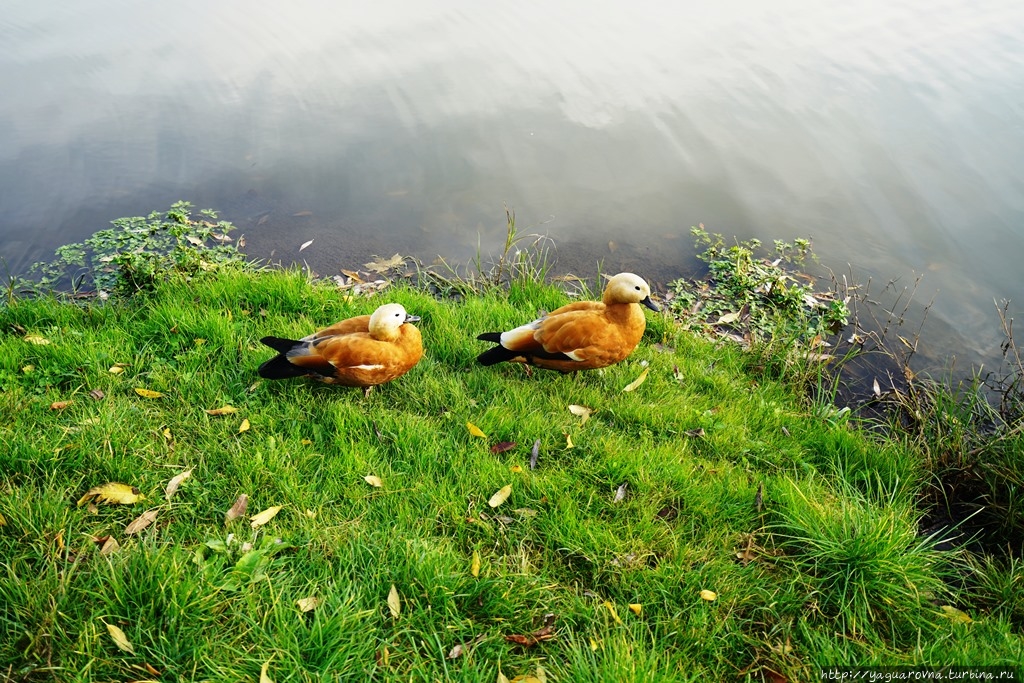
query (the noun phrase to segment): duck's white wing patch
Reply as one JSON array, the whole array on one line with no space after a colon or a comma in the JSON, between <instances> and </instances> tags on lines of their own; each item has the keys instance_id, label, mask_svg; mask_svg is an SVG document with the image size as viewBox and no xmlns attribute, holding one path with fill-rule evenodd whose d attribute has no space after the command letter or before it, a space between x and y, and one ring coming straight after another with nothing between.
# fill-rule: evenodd
<instances>
[{"instance_id":1,"label":"duck's white wing patch","mask_svg":"<svg viewBox=\"0 0 1024 683\"><path fill-rule=\"evenodd\" d=\"M376 370L384 368L384 365L380 364L358 364L360 365L343 366L347 369L360 370Z\"/></svg>"},{"instance_id":2,"label":"duck's white wing patch","mask_svg":"<svg viewBox=\"0 0 1024 683\"><path fill-rule=\"evenodd\" d=\"M582 361L586 359L580 355L578 351L571 351L569 352L562 352L573 361Z\"/></svg>"},{"instance_id":3,"label":"duck's white wing patch","mask_svg":"<svg viewBox=\"0 0 1024 683\"><path fill-rule=\"evenodd\" d=\"M541 318L508 331L501 333L500 340L500 344L507 349L516 350L526 345L530 345L534 343L534 334L539 328L543 318Z\"/></svg>"}]
</instances>

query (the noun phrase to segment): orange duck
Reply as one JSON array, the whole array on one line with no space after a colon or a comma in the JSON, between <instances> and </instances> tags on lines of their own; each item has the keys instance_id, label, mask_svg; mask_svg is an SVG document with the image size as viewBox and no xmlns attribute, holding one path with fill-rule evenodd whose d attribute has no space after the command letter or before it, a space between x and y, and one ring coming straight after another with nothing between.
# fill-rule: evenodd
<instances>
[{"instance_id":1,"label":"orange duck","mask_svg":"<svg viewBox=\"0 0 1024 683\"><path fill-rule=\"evenodd\" d=\"M641 339L646 323L641 304L655 311L661 310L651 300L649 286L643 279L633 273L621 273L611 278L605 289L601 302L581 301L565 305L530 323L502 333L492 332L479 335L477 339L500 344L477 356L477 361L486 366L506 361L523 363L541 368L567 372L605 367L619 362L629 356Z\"/></svg>"},{"instance_id":2,"label":"orange duck","mask_svg":"<svg viewBox=\"0 0 1024 683\"><path fill-rule=\"evenodd\" d=\"M269 336L260 341L280 354L263 363L258 370L260 376L267 379L281 379L304 376L330 384L367 388L390 381L406 373L420 360L423 352L420 332L411 322L419 321L418 317L409 315L402 305L393 303L380 306L373 314L354 317L335 324L297 341Z\"/></svg>"}]
</instances>

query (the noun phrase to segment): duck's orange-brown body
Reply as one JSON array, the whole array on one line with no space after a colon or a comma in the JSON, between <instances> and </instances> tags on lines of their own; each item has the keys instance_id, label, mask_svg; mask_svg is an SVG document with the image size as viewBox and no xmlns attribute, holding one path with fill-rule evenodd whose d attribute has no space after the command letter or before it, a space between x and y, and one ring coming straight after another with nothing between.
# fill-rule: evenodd
<instances>
[{"instance_id":1,"label":"duck's orange-brown body","mask_svg":"<svg viewBox=\"0 0 1024 683\"><path fill-rule=\"evenodd\" d=\"M264 337L261 342L278 351L279 355L263 363L259 369L259 374L266 379L282 379L291 377L306 376L330 384L357 387L370 387L388 382L404 374L417 364L423 354L421 334L411 322L419 319L408 315L402 307L394 303L379 308L372 316L364 315L344 320L297 341L273 337Z\"/></svg>"},{"instance_id":2,"label":"duck's orange-brown body","mask_svg":"<svg viewBox=\"0 0 1024 683\"><path fill-rule=\"evenodd\" d=\"M651 300L648 285L637 276L625 272L611 279L601 302L587 301L571 303L523 326L501 333L485 333L477 338L500 344L477 357L480 364L491 365L500 362L518 362L562 372L602 368L622 361L632 353L642 337L647 322L640 304L659 310Z\"/></svg>"}]
</instances>

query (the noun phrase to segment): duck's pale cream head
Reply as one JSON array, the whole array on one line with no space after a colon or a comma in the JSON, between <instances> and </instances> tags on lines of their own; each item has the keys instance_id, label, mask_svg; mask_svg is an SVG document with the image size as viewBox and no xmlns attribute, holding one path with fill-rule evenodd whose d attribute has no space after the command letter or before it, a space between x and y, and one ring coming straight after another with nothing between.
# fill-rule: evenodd
<instances>
[{"instance_id":1,"label":"duck's pale cream head","mask_svg":"<svg viewBox=\"0 0 1024 683\"><path fill-rule=\"evenodd\" d=\"M420 318L408 314L402 305L395 303L390 303L378 307L371 316L368 326L370 335L376 339L394 339L399 335L398 331L402 324L409 322L416 322Z\"/></svg>"},{"instance_id":2,"label":"duck's pale cream head","mask_svg":"<svg viewBox=\"0 0 1024 683\"><path fill-rule=\"evenodd\" d=\"M650 298L650 288L644 279L632 273L625 272L616 275L610 279L604 291L603 300L605 304L626 303L636 303L641 304L655 311L661 310Z\"/></svg>"}]
</instances>

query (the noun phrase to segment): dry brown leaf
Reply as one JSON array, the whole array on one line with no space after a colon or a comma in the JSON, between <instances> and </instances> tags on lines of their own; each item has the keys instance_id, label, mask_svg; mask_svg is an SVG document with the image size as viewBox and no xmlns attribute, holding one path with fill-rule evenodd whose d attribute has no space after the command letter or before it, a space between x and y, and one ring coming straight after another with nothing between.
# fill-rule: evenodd
<instances>
[{"instance_id":1,"label":"dry brown leaf","mask_svg":"<svg viewBox=\"0 0 1024 683\"><path fill-rule=\"evenodd\" d=\"M120 548L119 544L115 538L111 536L108 536L100 548L100 555L106 556L115 553Z\"/></svg>"},{"instance_id":2,"label":"dry brown leaf","mask_svg":"<svg viewBox=\"0 0 1024 683\"><path fill-rule=\"evenodd\" d=\"M450 651L447 656L448 659L455 659L486 638L485 634L481 634L473 639L464 643L455 645Z\"/></svg>"},{"instance_id":3,"label":"dry brown leaf","mask_svg":"<svg viewBox=\"0 0 1024 683\"><path fill-rule=\"evenodd\" d=\"M250 526L255 529L267 523L275 516L276 516L283 506L273 506L262 511L250 519Z\"/></svg>"},{"instance_id":4,"label":"dry brown leaf","mask_svg":"<svg viewBox=\"0 0 1024 683\"><path fill-rule=\"evenodd\" d=\"M480 572L481 568L481 557L478 550L474 550L471 563L471 574L474 578L479 577Z\"/></svg>"},{"instance_id":5,"label":"dry brown leaf","mask_svg":"<svg viewBox=\"0 0 1024 683\"><path fill-rule=\"evenodd\" d=\"M102 390L96 389L89 391L91 397L96 400L101 400L105 397L105 393Z\"/></svg>"},{"instance_id":6,"label":"dry brown leaf","mask_svg":"<svg viewBox=\"0 0 1024 683\"><path fill-rule=\"evenodd\" d=\"M249 430L251 426L249 421L246 417L239 426L238 433L243 433Z\"/></svg>"},{"instance_id":7,"label":"dry brown leaf","mask_svg":"<svg viewBox=\"0 0 1024 683\"><path fill-rule=\"evenodd\" d=\"M244 515L246 511L248 498L247 494L241 494L236 500L230 509L225 513L225 523L230 522Z\"/></svg>"},{"instance_id":8,"label":"dry brown leaf","mask_svg":"<svg viewBox=\"0 0 1024 683\"><path fill-rule=\"evenodd\" d=\"M144 663L143 665L146 671L150 674L154 676L161 676L160 672L153 667L149 663Z\"/></svg>"},{"instance_id":9,"label":"dry brown leaf","mask_svg":"<svg viewBox=\"0 0 1024 683\"><path fill-rule=\"evenodd\" d=\"M143 388L135 388L134 391L139 395L145 398L153 399L162 397L163 393Z\"/></svg>"},{"instance_id":10,"label":"dry brown leaf","mask_svg":"<svg viewBox=\"0 0 1024 683\"><path fill-rule=\"evenodd\" d=\"M374 487L379 488L383 486L383 482L380 478L374 475L368 475L363 478L365 482Z\"/></svg>"},{"instance_id":11,"label":"dry brown leaf","mask_svg":"<svg viewBox=\"0 0 1024 683\"><path fill-rule=\"evenodd\" d=\"M531 470L536 468L539 455L539 451L541 440L537 439L534 443L531 452L531 456L529 464Z\"/></svg>"},{"instance_id":12,"label":"dry brown leaf","mask_svg":"<svg viewBox=\"0 0 1024 683\"><path fill-rule=\"evenodd\" d=\"M480 438L486 438L486 435L481 429L471 422L467 421L466 426L470 434L475 437Z\"/></svg>"},{"instance_id":13,"label":"dry brown leaf","mask_svg":"<svg viewBox=\"0 0 1024 683\"><path fill-rule=\"evenodd\" d=\"M510 484L504 486L492 495L488 501L488 505L492 508L496 508L505 502L511 494L512 489L512 485Z\"/></svg>"},{"instance_id":14,"label":"dry brown leaf","mask_svg":"<svg viewBox=\"0 0 1024 683\"><path fill-rule=\"evenodd\" d=\"M74 402L71 400L67 400L63 401L56 401L51 404L50 409L55 411L62 410Z\"/></svg>"},{"instance_id":15,"label":"dry brown leaf","mask_svg":"<svg viewBox=\"0 0 1024 683\"><path fill-rule=\"evenodd\" d=\"M398 592L396 586L392 584L387 597L387 602L391 616L395 619L399 618L401 610L401 600Z\"/></svg>"},{"instance_id":16,"label":"dry brown leaf","mask_svg":"<svg viewBox=\"0 0 1024 683\"><path fill-rule=\"evenodd\" d=\"M138 488L117 482L110 482L90 489L80 498L77 504L79 507L93 499L98 503L123 504L132 504L145 498Z\"/></svg>"},{"instance_id":17,"label":"dry brown leaf","mask_svg":"<svg viewBox=\"0 0 1024 683\"><path fill-rule=\"evenodd\" d=\"M515 442L510 442L506 441L504 442L500 442L493 445L490 450L492 454L500 454L511 450L515 448L518 444Z\"/></svg>"},{"instance_id":18,"label":"dry brown leaf","mask_svg":"<svg viewBox=\"0 0 1024 683\"><path fill-rule=\"evenodd\" d=\"M301 613L305 613L311 611L320 605L320 598L312 596L297 600L296 603Z\"/></svg>"},{"instance_id":19,"label":"dry brown leaf","mask_svg":"<svg viewBox=\"0 0 1024 683\"><path fill-rule=\"evenodd\" d=\"M645 367L635 380L622 389L623 392L632 392L642 384L646 380L650 369L649 367Z\"/></svg>"},{"instance_id":20,"label":"dry brown leaf","mask_svg":"<svg viewBox=\"0 0 1024 683\"><path fill-rule=\"evenodd\" d=\"M881 397L881 391L879 383L876 377L873 380L873 387L872 385L873 392L876 397Z\"/></svg>"},{"instance_id":21,"label":"dry brown leaf","mask_svg":"<svg viewBox=\"0 0 1024 683\"><path fill-rule=\"evenodd\" d=\"M177 490L182 482L191 476L192 469L188 469L172 478L168 483L165 492L165 498L169 501L170 499Z\"/></svg>"},{"instance_id":22,"label":"dry brown leaf","mask_svg":"<svg viewBox=\"0 0 1024 683\"><path fill-rule=\"evenodd\" d=\"M717 593L711 590L703 589L699 594L702 599L709 602L717 600Z\"/></svg>"},{"instance_id":23,"label":"dry brown leaf","mask_svg":"<svg viewBox=\"0 0 1024 683\"><path fill-rule=\"evenodd\" d=\"M208 409L203 411L212 416L219 416L237 413L238 409L234 407L229 404L227 404L221 408L213 409Z\"/></svg>"},{"instance_id":24,"label":"dry brown leaf","mask_svg":"<svg viewBox=\"0 0 1024 683\"><path fill-rule=\"evenodd\" d=\"M583 426L588 420L593 412L593 409L580 405L573 404L568 406L569 411L573 414L581 417L580 426Z\"/></svg>"},{"instance_id":25,"label":"dry brown leaf","mask_svg":"<svg viewBox=\"0 0 1024 683\"><path fill-rule=\"evenodd\" d=\"M124 533L127 535L132 535L140 532L150 525L156 518L159 513L158 509L154 508L145 512L126 526Z\"/></svg>"},{"instance_id":26,"label":"dry brown leaf","mask_svg":"<svg viewBox=\"0 0 1024 683\"><path fill-rule=\"evenodd\" d=\"M104 622L109 634L118 648L123 651L131 654L135 654L134 648L127 638L123 630L116 625L110 624Z\"/></svg>"}]
</instances>

